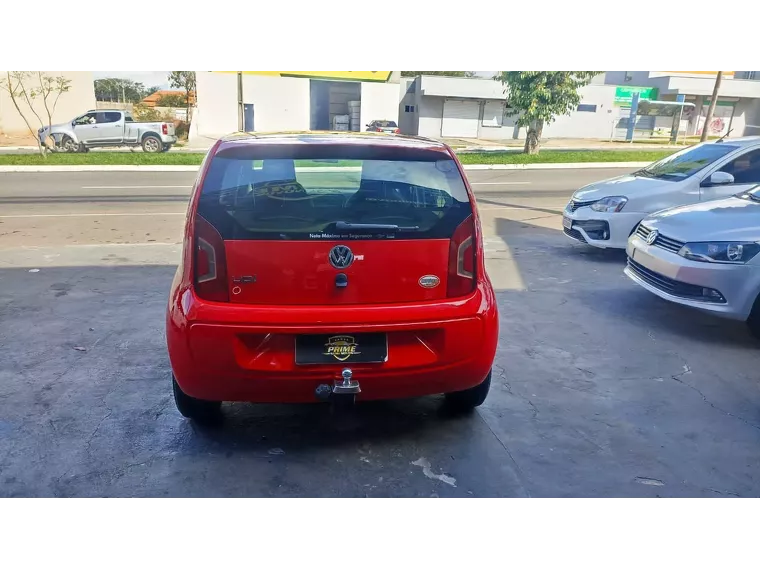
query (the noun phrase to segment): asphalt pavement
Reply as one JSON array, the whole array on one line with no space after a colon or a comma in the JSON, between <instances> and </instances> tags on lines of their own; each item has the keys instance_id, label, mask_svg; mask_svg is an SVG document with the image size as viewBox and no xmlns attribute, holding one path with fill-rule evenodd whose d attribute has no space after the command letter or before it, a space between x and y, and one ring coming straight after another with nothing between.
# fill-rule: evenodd
<instances>
[{"instance_id":1,"label":"asphalt pavement","mask_svg":"<svg viewBox=\"0 0 760 569\"><path fill-rule=\"evenodd\" d=\"M225 404L226 424L220 429L198 429L174 410L163 330L167 294L176 265L192 173L120 172L7 174L0 175L0 496L760 496L760 395L757 367L759 345L740 323L719 320L665 302L634 285L622 273L624 254L593 250L570 241L561 233L561 212L573 189L621 170L470 171L484 225L488 269L497 290L502 326L492 389L488 401L471 416L451 417L442 412L440 397L359 405L351 413L335 415L322 405L284 406Z\"/></svg>"}]
</instances>

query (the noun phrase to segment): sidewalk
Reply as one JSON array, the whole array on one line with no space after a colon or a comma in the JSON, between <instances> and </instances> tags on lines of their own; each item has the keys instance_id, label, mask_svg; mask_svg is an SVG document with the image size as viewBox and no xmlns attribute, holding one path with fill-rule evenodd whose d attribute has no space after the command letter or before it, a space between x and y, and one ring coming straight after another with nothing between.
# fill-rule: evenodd
<instances>
[{"instance_id":1,"label":"sidewalk","mask_svg":"<svg viewBox=\"0 0 760 569\"><path fill-rule=\"evenodd\" d=\"M564 151L603 150L626 150L667 149L679 148L687 146L682 144L674 145L664 143L635 141L631 143L620 141L613 141L594 139L571 139L557 138L555 139L544 139L541 143L541 149ZM524 139L495 140L473 139L439 138L459 153L466 152L521 152L525 143Z\"/></svg>"},{"instance_id":2,"label":"sidewalk","mask_svg":"<svg viewBox=\"0 0 760 569\"><path fill-rule=\"evenodd\" d=\"M610 142L606 140L592 139L569 139L558 138L541 140L541 149L564 151L599 150L628 150L665 149L682 148L687 145L672 145L664 143L636 141L629 143L618 141ZM457 153L484 152L521 152L524 146L524 139L496 140L445 138L437 138L451 146ZM216 139L196 135L191 142L184 146L173 146L170 152L205 153L212 146ZM0 139L0 153L22 153L37 152L37 146L20 144L16 145L4 145ZM102 148L91 150L95 152L140 152L140 149L120 148Z\"/></svg>"}]
</instances>

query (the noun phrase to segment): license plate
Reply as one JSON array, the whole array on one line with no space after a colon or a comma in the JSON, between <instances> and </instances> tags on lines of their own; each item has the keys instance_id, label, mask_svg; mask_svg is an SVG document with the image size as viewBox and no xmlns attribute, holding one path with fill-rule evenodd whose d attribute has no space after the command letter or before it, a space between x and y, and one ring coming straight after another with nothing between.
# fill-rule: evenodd
<instances>
[{"instance_id":1,"label":"license plate","mask_svg":"<svg viewBox=\"0 0 760 569\"><path fill-rule=\"evenodd\" d=\"M322 364L380 363L387 362L388 357L387 334L367 333L369 334L346 334L312 335L297 336L295 344L295 362L299 365Z\"/></svg>"},{"instance_id":2,"label":"license plate","mask_svg":"<svg viewBox=\"0 0 760 569\"><path fill-rule=\"evenodd\" d=\"M573 220L565 216L563 216L563 227L569 230L572 229L572 222Z\"/></svg>"}]
</instances>

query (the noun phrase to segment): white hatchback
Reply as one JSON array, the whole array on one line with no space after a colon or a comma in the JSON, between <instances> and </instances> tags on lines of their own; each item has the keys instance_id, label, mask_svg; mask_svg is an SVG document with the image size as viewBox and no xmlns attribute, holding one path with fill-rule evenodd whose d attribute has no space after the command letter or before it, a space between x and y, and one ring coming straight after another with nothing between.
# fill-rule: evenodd
<instances>
[{"instance_id":1,"label":"white hatchback","mask_svg":"<svg viewBox=\"0 0 760 569\"><path fill-rule=\"evenodd\" d=\"M634 173L591 184L576 191L563 212L563 230L568 237L596 247L625 249L628 239L640 221L650 214L669 208L729 197L760 184L760 137L749 137L723 141L703 143L687 148Z\"/></svg>"}]
</instances>

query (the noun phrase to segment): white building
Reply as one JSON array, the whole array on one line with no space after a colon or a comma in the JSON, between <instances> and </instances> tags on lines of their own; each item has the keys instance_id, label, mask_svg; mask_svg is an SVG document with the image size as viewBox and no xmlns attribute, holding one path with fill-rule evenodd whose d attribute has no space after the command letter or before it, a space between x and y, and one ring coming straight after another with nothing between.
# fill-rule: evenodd
<instances>
[{"instance_id":1,"label":"white building","mask_svg":"<svg viewBox=\"0 0 760 569\"><path fill-rule=\"evenodd\" d=\"M197 71L197 106L190 131L191 140L212 139L242 129L252 131L363 130L373 120L397 120L402 133L429 137L497 140L524 139L526 130L516 128L516 118L506 106L507 96L505 86L491 79L432 76L401 78L399 71L263 71L221 72ZM570 115L558 117L544 128L543 138L625 139L633 94L637 92L642 100L676 101L680 96L688 103L678 124L680 135L701 134L716 72L697 72L607 71L595 77L591 84L580 90L581 103ZM760 133L760 72L725 72L710 135L722 135L731 130L731 137ZM674 121L672 116L657 116L654 112L636 117L635 137L669 137ZM239 90L238 73L242 84Z\"/></svg>"},{"instance_id":2,"label":"white building","mask_svg":"<svg viewBox=\"0 0 760 569\"><path fill-rule=\"evenodd\" d=\"M365 125L374 120L398 120L399 98L399 71L253 71L233 72L197 71L197 104L190 133L191 144L194 138L212 139L239 130L256 131L365 130ZM238 98L242 90L242 109Z\"/></svg>"},{"instance_id":3,"label":"white building","mask_svg":"<svg viewBox=\"0 0 760 569\"><path fill-rule=\"evenodd\" d=\"M594 78L591 84L580 89L581 103L570 115L557 117L555 121L544 127L543 138L621 139L625 137L633 94L638 92L642 100L676 101L679 96L695 106L685 109L679 125L681 135L701 134L716 72L626 72L607 71ZM403 133L438 138L474 138L498 140L525 138L525 130L516 128L516 118L506 106L506 88L501 82L488 79L422 76L401 79L400 128ZM725 72L718 103L710 131L710 135L723 135L730 130L733 137L760 133L760 72ZM669 136L673 122L673 117L657 116L637 116L636 136Z\"/></svg>"}]
</instances>

